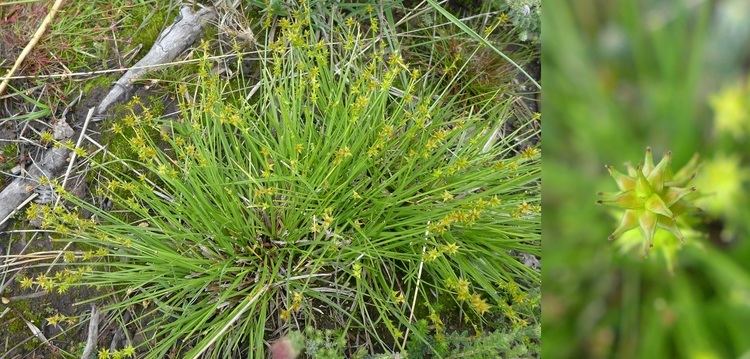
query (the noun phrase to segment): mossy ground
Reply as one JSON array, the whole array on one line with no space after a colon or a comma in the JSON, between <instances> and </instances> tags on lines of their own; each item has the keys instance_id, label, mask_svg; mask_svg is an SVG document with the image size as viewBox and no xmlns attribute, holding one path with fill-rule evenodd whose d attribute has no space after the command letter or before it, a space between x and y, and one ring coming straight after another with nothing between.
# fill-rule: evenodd
<instances>
[{"instance_id":1,"label":"mossy ground","mask_svg":"<svg viewBox=\"0 0 750 359\"><path fill-rule=\"evenodd\" d=\"M69 107L67 120L70 124L82 120L90 106L95 106L122 73L97 73L97 71L130 66L147 52L163 28L173 20L178 7L170 2L161 0L140 2L126 0L122 1L67 1L54 20L45 36L34 49L16 75L46 75L63 73L94 72L90 74L70 78L34 79L13 81L8 92L13 92L18 88L32 88L33 92L26 93L60 113L76 100L74 107ZM86 339L85 319L89 311L88 305L76 304L94 296L94 291L84 287L74 287L62 294L53 292L36 297L37 289L21 289L17 279L24 276L32 278L49 270L47 266L26 269L13 280L7 275L3 275L4 289L0 296L11 299L8 304L0 304L0 312L9 309L0 319L0 325L4 326L0 348L1 357L19 355L32 358L79 357ZM14 61L46 13L47 2L0 6L0 66L4 68ZM5 116L26 110L32 106L15 96L1 101L11 110L7 115L1 110L2 129L0 133L0 171L6 173L17 164L20 156L36 150L31 142L23 143L16 137L26 122L33 128L38 128L37 134L25 132L29 141L39 141L38 133L51 126L49 119L17 120ZM64 249L67 243L54 242L48 236L13 233L0 234L0 247L5 255ZM40 341L27 325L27 321L40 329L43 335L63 351L58 352ZM59 313L77 319L76 324L62 323L57 326L49 325L47 319ZM35 229L25 221L14 221L6 231ZM109 147L118 155L126 157L132 154L115 141ZM186 74L173 70L162 70L159 75L177 80ZM101 132L101 139L106 145L110 138L105 126L95 124L90 127ZM153 104L162 103L159 87L153 89L145 96L154 99ZM2 174L0 181L0 189L11 177ZM49 275L53 276L60 268L50 269ZM106 334L100 344L108 346Z\"/></svg>"},{"instance_id":2,"label":"mossy ground","mask_svg":"<svg viewBox=\"0 0 750 359\"><path fill-rule=\"evenodd\" d=\"M0 296L8 300L8 304L0 304L0 312L8 309L0 320L6 327L0 349L4 355L10 356L22 354L29 357L53 357L66 356L80 351L86 338L86 327L80 323L85 319L89 309L87 305L76 305L80 300L93 297L94 291L89 287L73 287L63 293L53 291L45 291L35 288L23 288L20 282L20 278L35 278L43 274L52 277L63 268L59 265L55 267L43 266L31 266L18 273L14 279L6 278L6 285ZM54 241L51 237L40 233L32 235L27 232L3 235L2 247L9 253L39 252L53 250L74 249L61 242ZM27 322L33 325L62 352L59 352L41 341L37 336L33 335ZM62 314L73 319L56 325L50 325L47 319L57 314ZM9 230L28 230L26 222L15 222Z\"/></svg>"}]
</instances>

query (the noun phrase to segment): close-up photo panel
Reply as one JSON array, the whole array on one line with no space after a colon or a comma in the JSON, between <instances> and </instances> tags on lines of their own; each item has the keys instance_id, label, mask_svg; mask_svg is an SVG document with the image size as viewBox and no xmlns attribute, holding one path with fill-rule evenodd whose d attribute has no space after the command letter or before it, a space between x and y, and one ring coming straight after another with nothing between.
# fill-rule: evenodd
<instances>
[{"instance_id":1,"label":"close-up photo panel","mask_svg":"<svg viewBox=\"0 0 750 359\"><path fill-rule=\"evenodd\" d=\"M743 0L593 1L545 1L543 28L543 213L542 357L549 358L750 358L750 263L748 183L750 177L750 87L747 74L750 63L750 2Z\"/></svg>"}]
</instances>

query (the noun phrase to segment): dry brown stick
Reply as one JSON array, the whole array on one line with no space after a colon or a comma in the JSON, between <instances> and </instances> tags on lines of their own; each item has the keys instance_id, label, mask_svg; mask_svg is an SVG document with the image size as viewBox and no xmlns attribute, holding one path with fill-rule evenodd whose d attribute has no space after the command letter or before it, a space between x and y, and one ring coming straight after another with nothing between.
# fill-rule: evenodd
<instances>
[{"instance_id":1,"label":"dry brown stick","mask_svg":"<svg viewBox=\"0 0 750 359\"><path fill-rule=\"evenodd\" d=\"M55 0L55 1L50 10L29 42L16 60L14 64L3 79L2 83L0 83L0 94L1 96L9 82L11 77L20 66L23 61L40 39L63 3L63 0Z\"/></svg>"},{"instance_id":2,"label":"dry brown stick","mask_svg":"<svg viewBox=\"0 0 750 359\"><path fill-rule=\"evenodd\" d=\"M148 71L159 66L172 61L198 38L205 22L215 14L211 8L204 8L193 13L190 7L186 6L181 9L180 15L175 22L163 30L150 50L137 64L123 75L112 88L105 98L96 108L94 115L101 115L114 104L124 101L130 94L134 86L134 81L140 78ZM0 231L14 212L19 210L28 202L28 198L33 195L33 190L37 186L39 177L44 176L50 178L63 169L69 154L69 150L65 148L55 148L47 151L39 166L35 166L29 171L28 176L21 176L16 179L0 192Z\"/></svg>"},{"instance_id":3,"label":"dry brown stick","mask_svg":"<svg viewBox=\"0 0 750 359\"><path fill-rule=\"evenodd\" d=\"M53 178L54 174L63 168L71 150L65 147L49 149L45 154L42 160L32 166L27 175L18 177L4 188L0 194L0 219L5 219L14 211L18 210L21 203L27 203L27 199L34 193L34 189L39 183L40 178L44 177L49 178ZM4 223L0 223L1 230L7 222L6 220Z\"/></svg>"},{"instance_id":4,"label":"dry brown stick","mask_svg":"<svg viewBox=\"0 0 750 359\"><path fill-rule=\"evenodd\" d=\"M147 54L142 58L117 81L110 91L97 107L97 114L103 114L111 105L120 101L132 91L135 81L139 79L146 73L155 69L154 67L147 67L156 64L164 64L173 60L198 38L205 22L216 14L211 8L203 8L194 12L187 6L183 6L177 20L161 32L156 41Z\"/></svg>"},{"instance_id":5,"label":"dry brown stick","mask_svg":"<svg viewBox=\"0 0 750 359\"><path fill-rule=\"evenodd\" d=\"M420 285L421 284L421 280L424 263L424 259L420 261L414 296L410 310L409 323L411 323L414 318L414 314ZM405 347L406 345L409 334L409 328L407 327L403 340L402 347ZM426 248L427 247L423 246L422 251L422 257L423 259Z\"/></svg>"},{"instance_id":6,"label":"dry brown stick","mask_svg":"<svg viewBox=\"0 0 750 359\"><path fill-rule=\"evenodd\" d=\"M100 312L94 304L91 304L91 312L89 324L88 329L88 336L84 350L81 359L93 359L96 354L96 345L98 337L98 330L99 318Z\"/></svg>"},{"instance_id":7,"label":"dry brown stick","mask_svg":"<svg viewBox=\"0 0 750 359\"><path fill-rule=\"evenodd\" d=\"M87 129L91 119L93 116L95 108L91 107L88 112L80 134L75 146L71 152L70 157L68 161L69 164L63 178L61 188L65 189L67 181L71 172L76 159L77 152L75 151L81 146L83 138ZM53 267L72 243L73 242L68 242L64 248L51 263L46 272L48 275ZM55 201L53 208L58 206L61 196L62 195L58 195Z\"/></svg>"}]
</instances>

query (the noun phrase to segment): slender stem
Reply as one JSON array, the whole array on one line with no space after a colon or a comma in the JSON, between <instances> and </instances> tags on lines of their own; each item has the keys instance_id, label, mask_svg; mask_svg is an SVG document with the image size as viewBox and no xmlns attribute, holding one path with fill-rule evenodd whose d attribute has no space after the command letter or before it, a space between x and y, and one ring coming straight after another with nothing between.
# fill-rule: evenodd
<instances>
[{"instance_id":1,"label":"slender stem","mask_svg":"<svg viewBox=\"0 0 750 359\"><path fill-rule=\"evenodd\" d=\"M11 77L20 66L21 64L37 43L41 38L44 33L62 4L64 0L55 0L55 1L52 7L29 42L16 60L12 68L8 72L0 84L0 94L1 96L9 82Z\"/></svg>"}]
</instances>

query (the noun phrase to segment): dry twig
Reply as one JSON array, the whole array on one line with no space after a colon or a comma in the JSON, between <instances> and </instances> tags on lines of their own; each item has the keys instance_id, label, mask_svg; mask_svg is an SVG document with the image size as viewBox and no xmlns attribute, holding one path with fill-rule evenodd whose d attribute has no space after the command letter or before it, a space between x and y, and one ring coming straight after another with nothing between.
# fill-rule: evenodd
<instances>
[{"instance_id":1,"label":"dry twig","mask_svg":"<svg viewBox=\"0 0 750 359\"><path fill-rule=\"evenodd\" d=\"M34 47L41 38L44 33L61 6L64 0L55 0L54 4L47 15L43 20L39 27L29 42L16 60L14 64L3 79L3 80L0 84L0 94L1 96L9 82L11 77Z\"/></svg>"}]
</instances>

